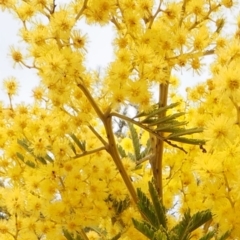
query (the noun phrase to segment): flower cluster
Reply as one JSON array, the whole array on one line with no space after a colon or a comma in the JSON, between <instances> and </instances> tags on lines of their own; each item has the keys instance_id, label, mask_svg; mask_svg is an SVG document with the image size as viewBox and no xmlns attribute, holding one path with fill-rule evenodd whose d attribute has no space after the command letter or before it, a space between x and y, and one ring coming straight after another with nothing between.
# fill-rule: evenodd
<instances>
[{"instance_id":1,"label":"flower cluster","mask_svg":"<svg viewBox=\"0 0 240 240\"><path fill-rule=\"evenodd\" d=\"M235 35L228 39L221 32L227 19L224 15L224 10L235 6L235 2L228 0L200 0L162 1L146 0L78 0L62 5L52 0L2 0L0 4L1 9L7 9L19 18L22 24L19 34L26 48L10 47L10 55L14 64L35 70L41 82L32 92L34 102L30 105L24 104L16 105L12 102L20 87L14 76L3 80L4 89L9 99L9 103L0 103L0 174L0 238L9 240L30 239L120 239L125 240L136 239L143 240L147 238L133 227L132 218L139 219L143 218L136 208L137 198L135 188L139 187L146 192L148 182L154 175L157 184L161 183L161 189L157 188L169 215L169 229L176 224L177 219L172 212L182 213L188 207L194 212L208 208L213 210L215 217L208 227L222 233L230 229L232 239L239 239L239 210L240 205L239 190L240 150L239 145L240 103L239 39L240 20L237 18L237 29ZM204 132L198 136L207 140L206 146L187 146L183 144L175 145L170 141L168 146L155 137L157 132L127 115L130 107L139 112L150 112L153 106L166 107L168 99L179 102L177 111L188 110L188 114L181 118L191 126L204 127ZM88 24L112 25L115 32L115 38L113 42L115 57L102 75L86 69L87 44L89 40L86 32L78 26L83 19ZM212 77L205 82L189 90L186 102L177 92L179 81L173 74L173 70L178 71L188 67L199 75L203 66L202 59L209 54L216 54L216 60L211 66ZM121 118L118 128L114 133L115 118ZM199 231L196 231L191 239L199 239ZM160 139L169 136L167 131L159 135ZM155 168L156 158L160 164ZM159 112L159 117L166 117Z\"/></svg>"}]
</instances>

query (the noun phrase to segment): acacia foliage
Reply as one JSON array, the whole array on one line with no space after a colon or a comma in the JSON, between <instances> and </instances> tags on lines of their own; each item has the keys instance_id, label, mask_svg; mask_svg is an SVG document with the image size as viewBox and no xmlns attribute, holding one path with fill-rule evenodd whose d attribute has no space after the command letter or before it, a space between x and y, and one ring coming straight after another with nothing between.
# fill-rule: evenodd
<instances>
[{"instance_id":1,"label":"acacia foliage","mask_svg":"<svg viewBox=\"0 0 240 240\"><path fill-rule=\"evenodd\" d=\"M153 175L157 189L168 212L168 227L176 225L178 215L190 208L193 213L210 208L215 216L204 229L213 228L221 234L230 229L232 239L240 238L239 225L239 156L240 92L239 55L240 17L236 18L236 31L230 36L224 36L224 25L227 20L225 13L238 5L231 0L192 1L98 0L73 1L62 5L52 0L8 0L0 2L1 8L14 14L22 24L19 33L26 49L11 47L9 52L15 64L35 70L40 80L39 86L33 89L34 103L14 105L13 100L18 91L18 84L14 76L4 80L4 87L9 99L9 103L1 103L0 119L1 175L1 214L0 231L1 239L66 239L70 238L95 239L146 239L143 235L133 227L132 218L141 219L140 213L136 210L137 196L135 188L140 186L143 192L147 192L147 184ZM101 76L86 68L87 34L79 28L78 23L85 20L87 24L112 25L115 36L114 43L115 57ZM172 74L173 70L180 70L185 67L192 69L197 74L201 74L202 60L207 55L214 55L215 59L210 68L211 78L189 90L187 100L177 94L178 80ZM186 145L190 140L179 139L179 131L184 133L186 127L195 133L194 138L207 140L206 145L198 141L196 145ZM115 117L129 123L127 130L122 136L114 133L112 124ZM146 112L148 116L134 118L121 114L123 107L135 106L139 113ZM153 111L157 111L155 124L143 120L150 119ZM197 229L191 237L198 240L202 229ZM173 108L168 108L168 101L172 104L180 103ZM166 120L166 116L179 116L178 121L174 118ZM160 108L167 108L167 111L158 112ZM200 128L204 128L203 133L198 133ZM153 92L153 88L157 93L157 100Z\"/></svg>"}]
</instances>

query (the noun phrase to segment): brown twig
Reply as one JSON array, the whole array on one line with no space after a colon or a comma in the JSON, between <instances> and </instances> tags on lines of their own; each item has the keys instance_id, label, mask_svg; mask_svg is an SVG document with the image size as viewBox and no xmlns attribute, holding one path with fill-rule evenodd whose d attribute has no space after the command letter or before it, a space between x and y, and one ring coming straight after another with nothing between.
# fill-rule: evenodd
<instances>
[{"instance_id":1,"label":"brown twig","mask_svg":"<svg viewBox=\"0 0 240 240\"><path fill-rule=\"evenodd\" d=\"M95 111L98 116L104 125L107 136L108 142L105 146L104 148L111 156L127 188L135 204L137 204L137 196L135 188L133 186L132 182L125 169L122 162L120 157L118 151L112 127L112 118L111 111L110 107L104 114L101 110L94 99L91 94L88 90L82 83L78 83L77 85L82 91L83 92Z\"/></svg>"},{"instance_id":2,"label":"brown twig","mask_svg":"<svg viewBox=\"0 0 240 240\"><path fill-rule=\"evenodd\" d=\"M83 12L87 7L88 0L84 0L83 6L82 7L79 12L75 18L76 22L82 14Z\"/></svg>"},{"instance_id":3,"label":"brown twig","mask_svg":"<svg viewBox=\"0 0 240 240\"><path fill-rule=\"evenodd\" d=\"M74 159L81 158L81 157L96 153L103 150L106 150L106 147L100 147L92 150L86 151L85 151L81 154L77 154L72 158Z\"/></svg>"}]
</instances>

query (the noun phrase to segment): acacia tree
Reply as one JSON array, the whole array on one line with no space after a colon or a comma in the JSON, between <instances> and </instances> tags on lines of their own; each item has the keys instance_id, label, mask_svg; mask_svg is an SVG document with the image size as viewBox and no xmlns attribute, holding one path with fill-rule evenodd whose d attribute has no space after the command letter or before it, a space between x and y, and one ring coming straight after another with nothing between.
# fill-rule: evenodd
<instances>
[{"instance_id":1,"label":"acacia tree","mask_svg":"<svg viewBox=\"0 0 240 240\"><path fill-rule=\"evenodd\" d=\"M185 212L185 219L189 218L188 208L194 213L210 208L214 215L203 228L192 231L191 239L198 239L210 229L215 231L215 239L230 229L230 239L240 238L239 225L239 158L240 84L238 64L239 60L240 17L236 22L236 34L228 37L224 36L225 12L236 5L230 0L191 1L111 0L89 0L75 1L62 5L50 0L31 0L25 1L5 0L0 2L1 8L14 14L23 23L19 33L27 48L23 50L13 46L10 51L14 63L35 70L40 80L39 86L33 89L34 103L14 105L12 101L18 90L17 80L13 77L4 80L4 86L10 102L1 104L1 133L0 144L2 152L0 164L1 174L1 209L0 236L4 239L147 239L133 227L146 217L137 207L140 198L147 200L142 193L148 193L148 182L152 179L160 202L167 210L167 229L174 229L180 215ZM112 25L115 30L115 57L102 76L86 68L85 60L87 45L86 33L79 29L78 22L84 20L89 24ZM209 54L216 58L211 66L211 78L189 90L187 100L177 94L178 80L171 72L186 67L201 75L202 59ZM125 122L127 130L121 136L113 131L114 118ZM122 113L123 108L132 105L138 110L134 118ZM155 100L153 91L159 96Z\"/></svg>"}]
</instances>

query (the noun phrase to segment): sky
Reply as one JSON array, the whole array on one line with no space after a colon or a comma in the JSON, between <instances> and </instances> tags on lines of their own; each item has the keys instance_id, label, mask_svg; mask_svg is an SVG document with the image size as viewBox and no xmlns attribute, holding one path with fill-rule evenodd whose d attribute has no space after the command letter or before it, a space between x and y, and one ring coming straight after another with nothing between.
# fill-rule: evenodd
<instances>
[{"instance_id":1,"label":"sky","mask_svg":"<svg viewBox=\"0 0 240 240\"><path fill-rule=\"evenodd\" d=\"M21 42L16 40L19 39L18 30L21 26L21 22L8 13L7 11L3 12L0 9L0 100L7 101L7 96L3 91L2 83L4 79L13 76L19 80L20 84L20 91L18 96L14 98L13 103L26 102L31 102L32 90L38 83L38 79L34 71L20 66L13 66L13 62L9 54L9 47L21 45ZM90 69L102 69L106 68L113 58L113 53L112 42L114 38L114 33L113 29L110 25L103 27L96 25L87 26L84 22L81 22L79 26L82 32L88 34L87 56L87 67ZM201 73L201 75L199 75L190 70L188 71L184 70L184 69L174 73L179 76L181 80L181 85L179 90L181 94L185 95L185 90L188 86L192 86L202 81L206 80L209 76L208 66L213 59L212 57L208 57L204 60L205 64L205 67ZM228 13L230 20L233 15L230 10ZM229 25L228 30L234 29Z\"/></svg>"}]
</instances>

